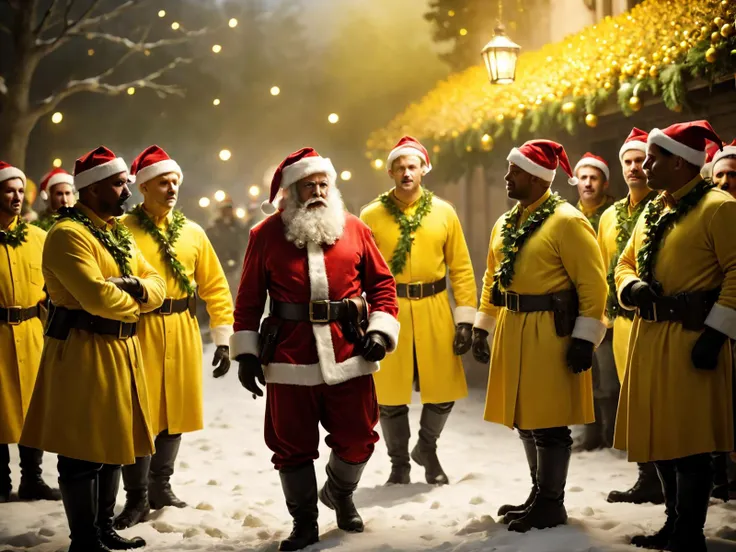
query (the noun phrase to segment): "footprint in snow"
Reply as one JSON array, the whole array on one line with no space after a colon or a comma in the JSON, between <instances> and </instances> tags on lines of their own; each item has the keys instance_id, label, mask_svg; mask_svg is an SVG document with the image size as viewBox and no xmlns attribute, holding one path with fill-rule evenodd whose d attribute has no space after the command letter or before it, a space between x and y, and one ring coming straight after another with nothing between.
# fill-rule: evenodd
<instances>
[{"instance_id":1,"label":"footprint in snow","mask_svg":"<svg viewBox=\"0 0 736 552\"><path fill-rule=\"evenodd\" d=\"M436 501L431 504L430 509L436 510L434 509L439 509L441 506L440 502L439 502Z\"/></svg>"},{"instance_id":2,"label":"footprint in snow","mask_svg":"<svg viewBox=\"0 0 736 552\"><path fill-rule=\"evenodd\" d=\"M204 444L199 447L199 450L203 451L207 451L211 450L211 446L208 444Z\"/></svg>"},{"instance_id":3,"label":"footprint in snow","mask_svg":"<svg viewBox=\"0 0 736 552\"><path fill-rule=\"evenodd\" d=\"M46 537L51 537L55 535L56 533L53 529L46 527L42 527L39 531L39 535Z\"/></svg>"},{"instance_id":4,"label":"footprint in snow","mask_svg":"<svg viewBox=\"0 0 736 552\"><path fill-rule=\"evenodd\" d=\"M182 469L187 469L191 466L186 462L183 461L179 463L179 468Z\"/></svg>"},{"instance_id":5,"label":"footprint in snow","mask_svg":"<svg viewBox=\"0 0 736 552\"><path fill-rule=\"evenodd\" d=\"M483 497L479 496L475 496L470 499L469 503L472 505L479 505L484 503L485 501Z\"/></svg>"},{"instance_id":6,"label":"footprint in snow","mask_svg":"<svg viewBox=\"0 0 736 552\"><path fill-rule=\"evenodd\" d=\"M415 520L415 517L413 515L409 514L402 514L404 515L400 516L400 519L406 521L411 521Z\"/></svg>"},{"instance_id":7,"label":"footprint in snow","mask_svg":"<svg viewBox=\"0 0 736 552\"><path fill-rule=\"evenodd\" d=\"M195 537L201 534L201 532L199 528L195 527L190 527L185 530L183 534L183 538L187 538L186 539Z\"/></svg>"},{"instance_id":8,"label":"footprint in snow","mask_svg":"<svg viewBox=\"0 0 736 552\"><path fill-rule=\"evenodd\" d=\"M218 528L214 527L205 527L204 532L209 536L213 538L223 539L227 538L227 535L222 531Z\"/></svg>"},{"instance_id":9,"label":"footprint in snow","mask_svg":"<svg viewBox=\"0 0 736 552\"><path fill-rule=\"evenodd\" d=\"M468 521L460 530L455 533L457 536L461 536L476 533L489 531L493 529L498 525L491 515L485 515L479 518L474 518Z\"/></svg>"},{"instance_id":10,"label":"footprint in snow","mask_svg":"<svg viewBox=\"0 0 736 552\"><path fill-rule=\"evenodd\" d=\"M244 518L242 525L244 527L249 527L254 528L261 527L265 526L264 522L259 518L248 513Z\"/></svg>"},{"instance_id":11,"label":"footprint in snow","mask_svg":"<svg viewBox=\"0 0 736 552\"><path fill-rule=\"evenodd\" d=\"M152 521L151 525L153 529L160 533L172 533L179 532L174 526L167 522L161 520L157 520L153 522Z\"/></svg>"},{"instance_id":12,"label":"footprint in snow","mask_svg":"<svg viewBox=\"0 0 736 552\"><path fill-rule=\"evenodd\" d=\"M585 506L587 507L583 507L580 511L581 515L590 517L594 515L595 514L594 510L590 507Z\"/></svg>"},{"instance_id":13,"label":"footprint in snow","mask_svg":"<svg viewBox=\"0 0 736 552\"><path fill-rule=\"evenodd\" d=\"M567 491L572 492L583 492L584 488L578 486L574 486L569 488L568 487Z\"/></svg>"},{"instance_id":14,"label":"footprint in snow","mask_svg":"<svg viewBox=\"0 0 736 552\"><path fill-rule=\"evenodd\" d=\"M233 492L242 491L242 486L238 484L234 486L232 490Z\"/></svg>"},{"instance_id":15,"label":"footprint in snow","mask_svg":"<svg viewBox=\"0 0 736 552\"><path fill-rule=\"evenodd\" d=\"M262 540L266 540L271 538L271 533L267 530L262 530L257 533L258 538Z\"/></svg>"},{"instance_id":16,"label":"footprint in snow","mask_svg":"<svg viewBox=\"0 0 736 552\"><path fill-rule=\"evenodd\" d=\"M214 509L212 505L206 502L200 502L196 507L197 510L206 511L213 511Z\"/></svg>"},{"instance_id":17,"label":"footprint in snow","mask_svg":"<svg viewBox=\"0 0 736 552\"><path fill-rule=\"evenodd\" d=\"M30 548L49 542L49 539L34 532L28 532L23 534L10 537L7 540L3 539L2 543L13 547L22 548Z\"/></svg>"},{"instance_id":18,"label":"footprint in snow","mask_svg":"<svg viewBox=\"0 0 736 552\"><path fill-rule=\"evenodd\" d=\"M212 479L208 481L207 485L210 486L219 486L219 482L213 479Z\"/></svg>"}]
</instances>

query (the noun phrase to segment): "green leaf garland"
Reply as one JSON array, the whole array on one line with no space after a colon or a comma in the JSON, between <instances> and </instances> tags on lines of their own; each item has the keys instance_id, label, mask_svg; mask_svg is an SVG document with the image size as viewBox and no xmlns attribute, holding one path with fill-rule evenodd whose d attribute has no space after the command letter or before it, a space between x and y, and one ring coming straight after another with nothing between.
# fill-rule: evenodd
<instances>
[{"instance_id":1,"label":"green leaf garland","mask_svg":"<svg viewBox=\"0 0 736 552\"><path fill-rule=\"evenodd\" d=\"M590 216L586 215L586 217L593 227L597 234L599 225L603 212L610 206L614 203L612 197L607 195L605 200ZM577 206L578 210L584 213L583 205L581 201L578 201Z\"/></svg>"},{"instance_id":2,"label":"green leaf garland","mask_svg":"<svg viewBox=\"0 0 736 552\"><path fill-rule=\"evenodd\" d=\"M11 231L0 230L0 244L8 246L12 248L16 248L26 241L28 229L27 227L27 223L20 218L19 221L15 229Z\"/></svg>"},{"instance_id":3,"label":"green leaf garland","mask_svg":"<svg viewBox=\"0 0 736 552\"><path fill-rule=\"evenodd\" d=\"M50 229L58 219L58 215L55 213L51 214L45 213L36 220L37 221L32 222L33 225L38 227L45 231L49 231Z\"/></svg>"},{"instance_id":4,"label":"green leaf garland","mask_svg":"<svg viewBox=\"0 0 736 552\"><path fill-rule=\"evenodd\" d=\"M408 217L390 197L390 191L382 194L379 199L388 212L391 214L399 226L401 234L395 249L389 262L389 265L393 275L397 276L402 273L405 267L407 258L411 250L414 239L413 235L421 225L422 220L431 210L434 194L428 190L424 190L422 195L418 202L414 216Z\"/></svg>"}]
</instances>

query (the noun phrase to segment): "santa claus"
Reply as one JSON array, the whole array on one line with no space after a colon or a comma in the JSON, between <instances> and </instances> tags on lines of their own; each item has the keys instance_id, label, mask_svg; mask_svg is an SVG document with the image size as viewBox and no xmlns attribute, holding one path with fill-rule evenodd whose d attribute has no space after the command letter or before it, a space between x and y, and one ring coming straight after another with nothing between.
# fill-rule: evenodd
<instances>
[{"instance_id":1,"label":"santa claus","mask_svg":"<svg viewBox=\"0 0 736 552\"><path fill-rule=\"evenodd\" d=\"M318 498L336 513L338 527L349 532L361 532L364 526L351 498L379 435L374 430L379 415L372 373L379 369L378 361L395 348L399 330L395 281L367 226L345 210L339 191L335 187L336 173L329 159L320 157L312 148L304 148L286 157L273 176L268 207L272 207L277 194L281 192L278 211L251 229L235 310L234 334L231 339L231 354L239 363L239 381L255 396L263 396L257 381L266 387L265 441L274 454L272 460L279 473L287 506L294 521L292 534L280 544L280 550L298 550L318 541ZM320 422L329 434L325 440L332 451L327 467L327 482L318 493L313 462L318 456ZM370 314L364 333L351 322L363 295ZM270 315L260 324L268 293L270 297Z\"/></svg>"}]
</instances>

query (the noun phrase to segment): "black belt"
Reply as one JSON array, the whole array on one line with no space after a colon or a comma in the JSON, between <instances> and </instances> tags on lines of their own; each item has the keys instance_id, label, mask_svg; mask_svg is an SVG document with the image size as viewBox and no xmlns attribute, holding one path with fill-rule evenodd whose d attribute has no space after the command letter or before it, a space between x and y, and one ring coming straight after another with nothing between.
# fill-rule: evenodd
<instances>
[{"instance_id":1,"label":"black belt","mask_svg":"<svg viewBox=\"0 0 736 552\"><path fill-rule=\"evenodd\" d=\"M46 335L59 339L66 339L70 329L77 329L103 335L110 335L124 340L137 335L137 323L131 323L113 320L93 315L83 310L75 310L55 306L51 303L46 331Z\"/></svg>"},{"instance_id":2,"label":"black belt","mask_svg":"<svg viewBox=\"0 0 736 552\"><path fill-rule=\"evenodd\" d=\"M162 306L151 312L154 314L159 314L168 315L182 313L188 311L192 311L196 307L195 302L197 298L193 295L178 299L165 298Z\"/></svg>"},{"instance_id":3,"label":"black belt","mask_svg":"<svg viewBox=\"0 0 736 552\"><path fill-rule=\"evenodd\" d=\"M271 315L277 318L289 321L307 321L313 323L327 323L346 319L348 314L347 304L343 301L329 301L325 300L306 303L290 303L271 300Z\"/></svg>"},{"instance_id":4,"label":"black belt","mask_svg":"<svg viewBox=\"0 0 736 552\"><path fill-rule=\"evenodd\" d=\"M534 312L553 311L557 310L556 305L573 301L577 302L577 295L575 290L566 290L564 291L541 295L521 295L517 293L509 291L505 292L500 291L493 294L492 301L493 305L507 308L511 312Z\"/></svg>"},{"instance_id":5,"label":"black belt","mask_svg":"<svg viewBox=\"0 0 736 552\"><path fill-rule=\"evenodd\" d=\"M4 307L0 307L0 323L6 323L12 326L21 324L23 322L40 316L40 305L36 305L32 307L23 309L24 308L18 306Z\"/></svg>"},{"instance_id":6,"label":"black belt","mask_svg":"<svg viewBox=\"0 0 736 552\"><path fill-rule=\"evenodd\" d=\"M674 321L684 323L692 323L697 327L704 323L710 310L718 299L721 289L715 289L706 291L686 292L673 296L665 296L657 298L651 308L638 309L638 313L644 320L658 322Z\"/></svg>"},{"instance_id":7,"label":"black belt","mask_svg":"<svg viewBox=\"0 0 736 552\"><path fill-rule=\"evenodd\" d=\"M408 298L414 300L420 299L438 294L446 289L446 279L442 279L431 283L420 283L396 284L397 296L401 298Z\"/></svg>"}]
</instances>

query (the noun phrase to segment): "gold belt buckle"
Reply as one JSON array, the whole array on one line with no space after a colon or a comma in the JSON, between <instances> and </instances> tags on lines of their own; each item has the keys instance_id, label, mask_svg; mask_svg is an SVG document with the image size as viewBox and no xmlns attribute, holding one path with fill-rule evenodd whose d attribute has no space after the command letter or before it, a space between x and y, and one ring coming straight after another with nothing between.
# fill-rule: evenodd
<instances>
[{"instance_id":1,"label":"gold belt buckle","mask_svg":"<svg viewBox=\"0 0 736 552\"><path fill-rule=\"evenodd\" d=\"M11 306L6 308L7 312L6 321L9 325L14 326L20 325L22 321L21 319L22 315L22 307L18 306ZM13 318L10 313L17 313L17 319Z\"/></svg>"},{"instance_id":2,"label":"gold belt buckle","mask_svg":"<svg viewBox=\"0 0 736 552\"><path fill-rule=\"evenodd\" d=\"M126 340L130 338L132 335L132 329L131 331L131 335L128 335L124 334L124 328L126 323L121 321L120 323L119 321L118 335L118 339L122 340ZM133 328L135 327L135 323L133 323Z\"/></svg>"},{"instance_id":3,"label":"gold belt buckle","mask_svg":"<svg viewBox=\"0 0 736 552\"><path fill-rule=\"evenodd\" d=\"M418 300L423 298L422 288L423 284L420 282L415 282L407 284L407 298L414 300ZM412 292L416 289L416 293Z\"/></svg>"},{"instance_id":4,"label":"gold belt buckle","mask_svg":"<svg viewBox=\"0 0 736 552\"><path fill-rule=\"evenodd\" d=\"M316 301L311 301L309 304L309 321L312 323L329 323L329 306L330 300L318 300ZM324 316L315 315L315 311L314 310L315 306L323 306L325 310Z\"/></svg>"},{"instance_id":5,"label":"gold belt buckle","mask_svg":"<svg viewBox=\"0 0 736 552\"><path fill-rule=\"evenodd\" d=\"M506 291L504 295L504 300L505 306L509 311L514 312L519 312L520 304L520 297L518 293L510 291ZM510 298L512 299L510 302Z\"/></svg>"},{"instance_id":6,"label":"gold belt buckle","mask_svg":"<svg viewBox=\"0 0 736 552\"><path fill-rule=\"evenodd\" d=\"M160 309L160 313L164 315L171 315L173 311L173 298L165 298ZM164 309L164 307L167 303L168 301L168 310Z\"/></svg>"}]
</instances>

